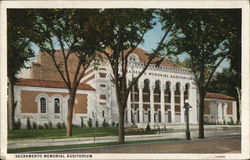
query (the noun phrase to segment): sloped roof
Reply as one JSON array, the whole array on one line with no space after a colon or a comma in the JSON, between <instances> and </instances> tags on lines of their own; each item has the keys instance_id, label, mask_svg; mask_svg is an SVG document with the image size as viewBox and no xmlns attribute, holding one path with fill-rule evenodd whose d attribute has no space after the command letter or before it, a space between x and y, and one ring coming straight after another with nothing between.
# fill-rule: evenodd
<instances>
[{"instance_id":1,"label":"sloped roof","mask_svg":"<svg viewBox=\"0 0 250 160\"><path fill-rule=\"evenodd\" d=\"M222 94L216 93L206 93L205 98L220 99L231 100L235 100L235 98L233 97L227 96Z\"/></svg>"},{"instance_id":2,"label":"sloped roof","mask_svg":"<svg viewBox=\"0 0 250 160\"><path fill-rule=\"evenodd\" d=\"M133 52L134 53L137 55L138 55L139 58L141 63L146 63L148 62L148 58L147 54L149 54L148 52L140 48L136 48ZM170 61L166 59L164 59L160 65L162 66L174 68L181 68L181 67L177 65L171 61ZM151 62L155 62L159 60L160 60L160 58L156 58Z\"/></svg>"},{"instance_id":3,"label":"sloped roof","mask_svg":"<svg viewBox=\"0 0 250 160\"><path fill-rule=\"evenodd\" d=\"M136 48L132 53L136 54L139 57L140 63L144 63L143 64L148 62L148 55L146 54L150 54L149 52L144 50L140 48ZM173 62L166 59L164 59L160 65L161 66L169 67L174 68L184 68L174 63ZM105 55L103 53L99 52L96 53L99 54L101 57L106 59ZM109 48L107 48L106 51L107 53L112 54L113 51ZM159 60L160 60L160 58L156 58L151 62L155 62ZM131 49L127 49L126 51L125 49L125 55L129 50Z\"/></svg>"},{"instance_id":4,"label":"sloped roof","mask_svg":"<svg viewBox=\"0 0 250 160\"><path fill-rule=\"evenodd\" d=\"M29 79L23 79L23 78L18 80L15 85L20 86L26 86L39 87L56 88L67 88L66 84L64 82L58 81L45 80ZM84 83L80 83L78 87L78 89L83 90L95 90L94 88L89 85Z\"/></svg>"}]
</instances>

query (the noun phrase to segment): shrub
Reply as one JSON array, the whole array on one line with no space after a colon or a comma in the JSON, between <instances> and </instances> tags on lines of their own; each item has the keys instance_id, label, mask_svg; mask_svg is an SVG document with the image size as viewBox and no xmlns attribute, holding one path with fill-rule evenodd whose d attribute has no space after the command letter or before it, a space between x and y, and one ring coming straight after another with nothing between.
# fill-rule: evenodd
<instances>
[{"instance_id":1,"label":"shrub","mask_svg":"<svg viewBox=\"0 0 250 160\"><path fill-rule=\"evenodd\" d=\"M106 128L110 127L110 125L106 120L105 118L102 124L102 127Z\"/></svg>"},{"instance_id":2,"label":"shrub","mask_svg":"<svg viewBox=\"0 0 250 160\"><path fill-rule=\"evenodd\" d=\"M59 122L58 121L57 125L56 125L58 129L61 129L62 127L61 123Z\"/></svg>"},{"instance_id":3,"label":"shrub","mask_svg":"<svg viewBox=\"0 0 250 160\"><path fill-rule=\"evenodd\" d=\"M62 128L66 128L65 123L66 122L62 122Z\"/></svg>"},{"instance_id":4,"label":"shrub","mask_svg":"<svg viewBox=\"0 0 250 160\"><path fill-rule=\"evenodd\" d=\"M72 124L72 127L75 128L80 128L80 125L74 124Z\"/></svg>"},{"instance_id":5,"label":"shrub","mask_svg":"<svg viewBox=\"0 0 250 160\"><path fill-rule=\"evenodd\" d=\"M53 127L52 122L49 122L49 129L52 129Z\"/></svg>"},{"instance_id":6,"label":"shrub","mask_svg":"<svg viewBox=\"0 0 250 160\"><path fill-rule=\"evenodd\" d=\"M33 122L33 129L37 130L35 129L37 129L37 125L36 122Z\"/></svg>"},{"instance_id":7,"label":"shrub","mask_svg":"<svg viewBox=\"0 0 250 160\"><path fill-rule=\"evenodd\" d=\"M91 128L92 126L92 119L90 117L88 121L87 124L88 122L88 127Z\"/></svg>"},{"instance_id":8,"label":"shrub","mask_svg":"<svg viewBox=\"0 0 250 160\"><path fill-rule=\"evenodd\" d=\"M147 132L151 131L150 125L148 124L147 123L146 130Z\"/></svg>"},{"instance_id":9,"label":"shrub","mask_svg":"<svg viewBox=\"0 0 250 160\"><path fill-rule=\"evenodd\" d=\"M49 127L48 123L44 123L44 127L45 129L49 129Z\"/></svg>"},{"instance_id":10,"label":"shrub","mask_svg":"<svg viewBox=\"0 0 250 160\"><path fill-rule=\"evenodd\" d=\"M83 117L81 117L81 126L83 129L84 126Z\"/></svg>"},{"instance_id":11,"label":"shrub","mask_svg":"<svg viewBox=\"0 0 250 160\"><path fill-rule=\"evenodd\" d=\"M227 123L227 124L232 125L234 125L235 124L232 117L230 117L230 121L228 122Z\"/></svg>"},{"instance_id":12,"label":"shrub","mask_svg":"<svg viewBox=\"0 0 250 160\"><path fill-rule=\"evenodd\" d=\"M40 125L38 125L38 129L44 129L44 126Z\"/></svg>"},{"instance_id":13,"label":"shrub","mask_svg":"<svg viewBox=\"0 0 250 160\"><path fill-rule=\"evenodd\" d=\"M97 119L96 121L96 127L98 128L99 127L99 123Z\"/></svg>"},{"instance_id":14,"label":"shrub","mask_svg":"<svg viewBox=\"0 0 250 160\"><path fill-rule=\"evenodd\" d=\"M29 118L27 118L27 129L31 129L32 127L31 128L31 123Z\"/></svg>"},{"instance_id":15,"label":"shrub","mask_svg":"<svg viewBox=\"0 0 250 160\"><path fill-rule=\"evenodd\" d=\"M116 126L115 122L112 122L111 126L114 128L115 126L116 128Z\"/></svg>"},{"instance_id":16,"label":"shrub","mask_svg":"<svg viewBox=\"0 0 250 160\"><path fill-rule=\"evenodd\" d=\"M227 124L226 123L225 119L224 121L223 119L223 125Z\"/></svg>"},{"instance_id":17,"label":"shrub","mask_svg":"<svg viewBox=\"0 0 250 160\"><path fill-rule=\"evenodd\" d=\"M20 129L21 127L21 122L19 118L17 122L16 120L14 123L13 129Z\"/></svg>"}]
</instances>

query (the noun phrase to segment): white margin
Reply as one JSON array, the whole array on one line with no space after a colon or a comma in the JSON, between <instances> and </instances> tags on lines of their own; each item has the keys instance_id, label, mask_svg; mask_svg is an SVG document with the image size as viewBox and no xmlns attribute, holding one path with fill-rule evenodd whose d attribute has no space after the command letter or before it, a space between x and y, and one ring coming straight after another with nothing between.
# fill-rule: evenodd
<instances>
[{"instance_id":1,"label":"white margin","mask_svg":"<svg viewBox=\"0 0 250 160\"><path fill-rule=\"evenodd\" d=\"M242 41L243 39L242 48L242 142L242 154L132 154L92 154L94 157L89 159L161 159L179 159L183 158L188 159L217 159L218 156L225 155L225 157L219 159L249 159L250 134L249 131L250 112L249 107L250 105L249 100L250 96L249 91L250 76L249 72L250 68L249 61L249 34L249 0L217 0L195 1L156 1L120 1L116 1L0 1L1 8L0 33L1 40L0 47L0 95L1 109L0 107L1 115L0 124L1 130L0 134L1 142L1 156L6 157L9 159L15 159L15 154L7 154L7 55L6 12L7 8L242 8Z\"/></svg>"}]
</instances>

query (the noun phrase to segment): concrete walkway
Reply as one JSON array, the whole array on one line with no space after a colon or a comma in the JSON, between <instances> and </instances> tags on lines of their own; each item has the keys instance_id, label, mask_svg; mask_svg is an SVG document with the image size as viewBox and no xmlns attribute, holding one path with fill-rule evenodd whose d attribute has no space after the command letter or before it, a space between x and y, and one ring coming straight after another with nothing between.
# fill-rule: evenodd
<instances>
[{"instance_id":1,"label":"concrete walkway","mask_svg":"<svg viewBox=\"0 0 250 160\"><path fill-rule=\"evenodd\" d=\"M78 138L56 139L35 140L15 141L9 141L8 144L8 149L21 148L35 147L50 146L54 146L78 144L91 144L98 143L117 142L118 140L118 136L107 136L105 137L92 137ZM167 139L176 138L185 139L185 129L184 127L179 125L180 126L175 126L172 128L167 128L167 132L163 133L154 134L148 135L139 135L125 136L125 141L149 140L163 139ZM215 137L227 136L240 135L241 133L241 127L239 126L226 126L220 125L218 126L208 125L206 126L205 127L205 136L206 138ZM191 138L193 139L197 139L198 137L198 130L197 125L192 125L190 126L191 134Z\"/></svg>"}]
</instances>

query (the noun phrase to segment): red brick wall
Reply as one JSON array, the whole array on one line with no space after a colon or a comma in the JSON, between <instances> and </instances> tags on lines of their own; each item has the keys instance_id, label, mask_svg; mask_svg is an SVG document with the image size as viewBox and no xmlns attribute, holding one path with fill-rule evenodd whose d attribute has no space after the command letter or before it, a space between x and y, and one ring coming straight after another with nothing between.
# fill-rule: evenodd
<instances>
[{"instance_id":1,"label":"red brick wall","mask_svg":"<svg viewBox=\"0 0 250 160\"><path fill-rule=\"evenodd\" d=\"M54 64L52 59L48 54L44 53L40 53L38 60L40 61L33 63L33 64L31 72L32 77L30 78L36 79L49 80L53 80L62 81L61 77ZM78 58L74 55L73 54L69 56L68 63L70 77L72 80L78 63ZM56 57L57 63L59 63L63 62L63 57L62 53L60 52L56 52ZM62 69L64 70L64 65L62 65ZM65 70L64 73L66 73ZM61 63L63 64L65 63Z\"/></svg>"},{"instance_id":2,"label":"red brick wall","mask_svg":"<svg viewBox=\"0 0 250 160\"><path fill-rule=\"evenodd\" d=\"M62 96L63 97L67 96L69 94L58 92L48 92L30 91L21 91L21 112L24 113L38 113L38 102L35 102L35 98L40 94L43 93L49 95L47 96L51 96L57 94ZM78 103L74 105L75 113L87 113L87 102L88 98L86 97L89 95L85 94L77 94L76 98L77 98Z\"/></svg>"},{"instance_id":3,"label":"red brick wall","mask_svg":"<svg viewBox=\"0 0 250 160\"><path fill-rule=\"evenodd\" d=\"M232 107L232 102L228 102L227 105L228 105L227 110L227 114L232 114L232 110L233 106Z\"/></svg>"},{"instance_id":4,"label":"red brick wall","mask_svg":"<svg viewBox=\"0 0 250 160\"><path fill-rule=\"evenodd\" d=\"M204 114L210 114L209 101L206 101L205 99L204 104Z\"/></svg>"}]
</instances>

